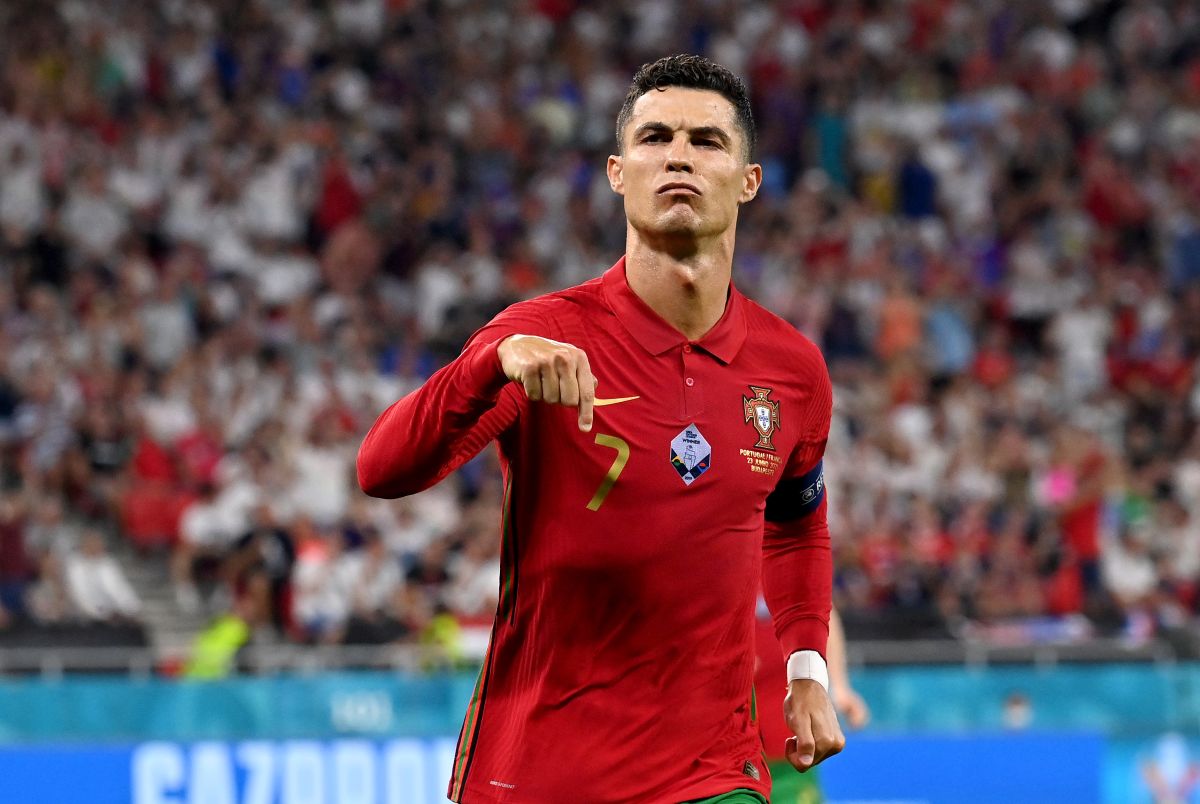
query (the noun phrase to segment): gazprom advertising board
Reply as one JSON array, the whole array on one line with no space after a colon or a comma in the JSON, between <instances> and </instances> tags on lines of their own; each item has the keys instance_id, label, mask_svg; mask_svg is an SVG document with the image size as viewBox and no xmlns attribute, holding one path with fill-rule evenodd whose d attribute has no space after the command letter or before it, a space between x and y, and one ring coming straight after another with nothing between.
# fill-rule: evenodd
<instances>
[{"instance_id":1,"label":"gazprom advertising board","mask_svg":"<svg viewBox=\"0 0 1200 804\"><path fill-rule=\"evenodd\" d=\"M0 801L27 804L320 804L442 804L453 757L454 739L438 740L403 739L379 742L370 740L205 742L191 744L153 742L127 747L60 748L7 748L0 751Z\"/></svg>"},{"instance_id":2,"label":"gazprom advertising board","mask_svg":"<svg viewBox=\"0 0 1200 804\"><path fill-rule=\"evenodd\" d=\"M160 679L86 678L0 680L0 804L444 804L457 733L474 684L474 674L342 673L292 677L242 678L200 685ZM826 804L842 802L1048 802L1138 804L1165 801L1200 803L1200 664L1166 667L1123 665L1053 668L871 668L855 675L876 716L867 732L850 733L846 752L819 769ZM1005 703L1016 691L1026 700L1026 717L1016 726L1005 720ZM581 791L575 802L594 800L594 791Z\"/></svg>"}]
</instances>

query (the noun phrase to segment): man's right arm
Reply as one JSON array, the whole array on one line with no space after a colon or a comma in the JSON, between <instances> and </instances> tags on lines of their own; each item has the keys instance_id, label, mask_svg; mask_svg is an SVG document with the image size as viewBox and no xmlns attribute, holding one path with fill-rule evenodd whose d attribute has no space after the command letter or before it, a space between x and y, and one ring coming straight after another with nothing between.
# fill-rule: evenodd
<instances>
[{"instance_id":1,"label":"man's right arm","mask_svg":"<svg viewBox=\"0 0 1200 804\"><path fill-rule=\"evenodd\" d=\"M359 485L365 493L375 497L394 498L419 492L435 484L479 452L487 443L517 418L517 403L511 398L500 400L501 393L508 381L501 370L496 354L497 343L508 335L500 335L497 340L473 340L457 359L434 374L420 387L392 405L380 415L366 436L358 452L357 469Z\"/></svg>"},{"instance_id":2,"label":"man's right arm","mask_svg":"<svg viewBox=\"0 0 1200 804\"><path fill-rule=\"evenodd\" d=\"M524 396L531 400L580 407L580 429L590 429L595 383L582 350L548 338L547 313L527 303L506 311L474 335L458 358L435 374L420 388L393 404L380 416L363 441L358 454L357 468L360 487L371 496L392 498L415 493L432 486L476 455L483 447L516 421ZM509 382L519 382L523 388L514 393L503 393Z\"/></svg>"}]
</instances>

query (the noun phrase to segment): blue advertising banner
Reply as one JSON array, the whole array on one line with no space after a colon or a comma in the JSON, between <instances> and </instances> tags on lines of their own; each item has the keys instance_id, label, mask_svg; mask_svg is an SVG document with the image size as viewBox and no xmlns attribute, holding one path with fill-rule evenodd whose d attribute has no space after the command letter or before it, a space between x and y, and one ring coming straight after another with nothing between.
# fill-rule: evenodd
<instances>
[{"instance_id":1,"label":"blue advertising banner","mask_svg":"<svg viewBox=\"0 0 1200 804\"><path fill-rule=\"evenodd\" d=\"M341 802L442 803L455 740L474 685L474 674L329 673L325 674L230 679L211 683L109 677L0 680L0 804L148 804L337 804ZM874 712L867 732L850 732L848 750L820 769L828 801L1021 801L1200 804L1200 664L969 668L915 667L876 668L855 672L855 682Z\"/></svg>"},{"instance_id":2,"label":"blue advertising banner","mask_svg":"<svg viewBox=\"0 0 1200 804\"><path fill-rule=\"evenodd\" d=\"M443 804L456 740L447 737L439 739L268 740L179 742L155 741L133 745L8 747L0 749L0 801L27 804ZM1108 741L1098 735L1034 733L958 736L921 734L854 734L847 751L821 766L820 779L827 804L870 801L874 804L986 804L993 802L1104 804L1200 804L1200 741L1169 732L1154 738Z\"/></svg>"},{"instance_id":3,"label":"blue advertising banner","mask_svg":"<svg viewBox=\"0 0 1200 804\"><path fill-rule=\"evenodd\" d=\"M821 766L820 777L827 804L870 801L874 804L959 804L966 801L975 804L1064 804L1086 804L1103 801L1102 780L1106 746L1102 735L1022 733L966 736L853 734L847 751Z\"/></svg>"},{"instance_id":4,"label":"blue advertising banner","mask_svg":"<svg viewBox=\"0 0 1200 804\"><path fill-rule=\"evenodd\" d=\"M249 741L234 743L212 741L189 744L158 742L122 747L4 749L0 754L0 800L16 804L274 804L443 804L455 746L453 738L438 740Z\"/></svg>"}]
</instances>

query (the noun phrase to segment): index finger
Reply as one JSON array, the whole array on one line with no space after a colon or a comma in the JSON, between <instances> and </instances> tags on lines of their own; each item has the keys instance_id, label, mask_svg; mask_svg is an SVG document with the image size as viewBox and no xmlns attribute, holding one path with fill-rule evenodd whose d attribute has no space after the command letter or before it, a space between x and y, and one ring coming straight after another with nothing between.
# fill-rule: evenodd
<instances>
[{"instance_id":1,"label":"index finger","mask_svg":"<svg viewBox=\"0 0 1200 804\"><path fill-rule=\"evenodd\" d=\"M577 374L579 397L579 410L578 425L580 430L584 432L590 432L593 422L593 411L595 395L596 382L585 354L581 353L581 358L577 370Z\"/></svg>"}]
</instances>

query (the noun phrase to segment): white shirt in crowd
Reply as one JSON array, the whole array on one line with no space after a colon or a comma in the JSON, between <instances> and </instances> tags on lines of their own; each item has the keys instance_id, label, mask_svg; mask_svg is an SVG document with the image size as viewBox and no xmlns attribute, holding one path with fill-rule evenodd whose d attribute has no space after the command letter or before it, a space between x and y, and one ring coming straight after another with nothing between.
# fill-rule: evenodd
<instances>
[{"instance_id":1,"label":"white shirt in crowd","mask_svg":"<svg viewBox=\"0 0 1200 804\"><path fill-rule=\"evenodd\" d=\"M1105 545L1102 557L1102 572L1106 587L1120 600L1129 604L1137 603L1154 591L1158 582L1158 576L1153 560L1143 544L1134 538L1130 540L1114 540Z\"/></svg>"},{"instance_id":2,"label":"white shirt in crowd","mask_svg":"<svg viewBox=\"0 0 1200 804\"><path fill-rule=\"evenodd\" d=\"M340 559L324 550L313 550L308 552L302 551L293 569L292 577L294 597L293 607L296 620L308 630L325 632L343 626L350 615L351 601L344 584L342 575L338 571Z\"/></svg>"},{"instance_id":3,"label":"white shirt in crowd","mask_svg":"<svg viewBox=\"0 0 1200 804\"><path fill-rule=\"evenodd\" d=\"M186 508L180 520L180 533L183 540L193 547L222 550L232 545L235 540L249 529L251 513L261 498L259 489L251 482L230 482L215 498L208 501L198 499Z\"/></svg>"},{"instance_id":4,"label":"white shirt in crowd","mask_svg":"<svg viewBox=\"0 0 1200 804\"><path fill-rule=\"evenodd\" d=\"M351 610L372 613L385 610L394 594L404 583L398 561L386 552L378 556L365 548L343 554L335 567L337 582L350 605Z\"/></svg>"},{"instance_id":5,"label":"white shirt in crowd","mask_svg":"<svg viewBox=\"0 0 1200 804\"><path fill-rule=\"evenodd\" d=\"M1062 375L1068 393L1074 401L1083 398L1106 382L1106 349L1112 330L1111 314L1099 304L1065 309L1058 314L1050 330L1050 337L1059 351Z\"/></svg>"},{"instance_id":6,"label":"white shirt in crowd","mask_svg":"<svg viewBox=\"0 0 1200 804\"><path fill-rule=\"evenodd\" d=\"M65 576L67 592L74 607L88 620L105 620L115 616L134 617L141 611L141 601L115 558L108 555L91 555L81 552L69 555L65 561Z\"/></svg>"},{"instance_id":7,"label":"white shirt in crowd","mask_svg":"<svg viewBox=\"0 0 1200 804\"><path fill-rule=\"evenodd\" d=\"M0 175L0 223L24 233L32 231L41 224L45 207L45 195L42 184L40 166L31 159L26 159L18 164L8 165Z\"/></svg>"},{"instance_id":8,"label":"white shirt in crowd","mask_svg":"<svg viewBox=\"0 0 1200 804\"><path fill-rule=\"evenodd\" d=\"M72 241L90 256L105 258L112 253L118 241L125 232L127 224L125 216L119 206L107 196L83 191L72 192L64 208L62 224Z\"/></svg>"},{"instance_id":9,"label":"white shirt in crowd","mask_svg":"<svg viewBox=\"0 0 1200 804\"><path fill-rule=\"evenodd\" d=\"M323 447L313 444L305 444L296 451L293 457L295 480L292 490L292 500L297 511L308 516L313 521L320 524L336 523L345 514L350 500L350 455L343 446Z\"/></svg>"},{"instance_id":10,"label":"white shirt in crowd","mask_svg":"<svg viewBox=\"0 0 1200 804\"><path fill-rule=\"evenodd\" d=\"M483 558L465 554L457 557L449 565L450 582L445 592L445 599L454 610L468 616L480 616L495 607L501 575L501 565L498 557Z\"/></svg>"}]
</instances>

